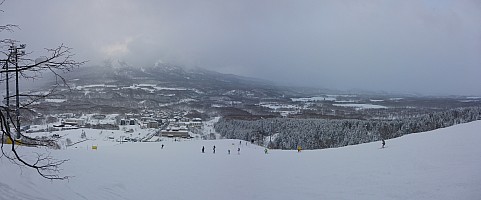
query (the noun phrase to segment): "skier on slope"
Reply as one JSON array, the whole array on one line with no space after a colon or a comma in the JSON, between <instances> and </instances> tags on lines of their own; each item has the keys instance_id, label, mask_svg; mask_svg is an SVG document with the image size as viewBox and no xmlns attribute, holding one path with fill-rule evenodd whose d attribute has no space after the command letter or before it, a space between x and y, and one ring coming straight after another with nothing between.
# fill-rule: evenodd
<instances>
[{"instance_id":1,"label":"skier on slope","mask_svg":"<svg viewBox=\"0 0 481 200\"><path fill-rule=\"evenodd\" d=\"M382 148L386 147L385 146L385 141L386 140L382 139Z\"/></svg>"},{"instance_id":2,"label":"skier on slope","mask_svg":"<svg viewBox=\"0 0 481 200\"><path fill-rule=\"evenodd\" d=\"M298 152L301 152L302 148L300 145L297 147Z\"/></svg>"},{"instance_id":3,"label":"skier on slope","mask_svg":"<svg viewBox=\"0 0 481 200\"><path fill-rule=\"evenodd\" d=\"M264 151L266 155L267 153L268 155L268 149L266 147Z\"/></svg>"},{"instance_id":4,"label":"skier on slope","mask_svg":"<svg viewBox=\"0 0 481 200\"><path fill-rule=\"evenodd\" d=\"M237 151L238 151L238 154L240 154L240 146Z\"/></svg>"},{"instance_id":5,"label":"skier on slope","mask_svg":"<svg viewBox=\"0 0 481 200\"><path fill-rule=\"evenodd\" d=\"M213 152L215 155L215 150L216 148L214 144L213 148Z\"/></svg>"},{"instance_id":6,"label":"skier on slope","mask_svg":"<svg viewBox=\"0 0 481 200\"><path fill-rule=\"evenodd\" d=\"M205 147L203 145L202 149L202 153L204 153Z\"/></svg>"}]
</instances>

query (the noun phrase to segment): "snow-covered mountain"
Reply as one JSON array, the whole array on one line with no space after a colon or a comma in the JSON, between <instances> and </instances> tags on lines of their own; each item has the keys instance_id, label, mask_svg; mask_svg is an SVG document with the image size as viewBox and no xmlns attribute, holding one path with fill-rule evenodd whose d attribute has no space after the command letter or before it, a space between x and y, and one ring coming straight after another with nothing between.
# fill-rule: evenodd
<instances>
[{"instance_id":1,"label":"snow-covered mountain","mask_svg":"<svg viewBox=\"0 0 481 200\"><path fill-rule=\"evenodd\" d=\"M85 67L64 75L70 84L70 88L60 88L59 92L37 102L31 112L22 111L22 125L41 125L51 121L58 120L57 116L68 113L78 117L87 114L117 114L122 119L127 114L151 118L166 125L167 120L172 117L199 118L207 120L213 117L223 118L215 129L225 138L264 141L263 137L278 136L269 147L294 149L299 144L311 149L334 147L361 143L396 137L415 132L424 131L479 119L481 115L480 109L481 103L479 99L457 98L402 97L396 96L373 96L362 94L343 94L327 93L317 90L317 95L309 95L312 90L277 86L265 81L233 75L224 74L203 69L186 69L175 65L161 64L150 67L131 67L126 64L115 66ZM437 119L430 116L439 116Z\"/></svg>"},{"instance_id":2,"label":"snow-covered mountain","mask_svg":"<svg viewBox=\"0 0 481 200\"><path fill-rule=\"evenodd\" d=\"M166 87L193 88L209 93L209 90L217 90L221 89L228 90L239 89L266 88L275 88L273 83L263 80L245 77L229 74L224 74L200 68L184 68L180 66L168 64L157 64L159 65L148 67L139 67L121 66L117 67L95 66L84 67L64 75L75 84L80 85L105 84L111 85L126 86L137 84L153 84Z\"/></svg>"},{"instance_id":3,"label":"snow-covered mountain","mask_svg":"<svg viewBox=\"0 0 481 200\"><path fill-rule=\"evenodd\" d=\"M384 120L412 119L424 115L443 112L459 108L473 108L481 106L481 100L462 97L415 97L394 95L342 94L338 92L318 89L283 87L261 80L239 76L220 73L198 68L188 69L164 63L149 67L131 67L126 64L85 67L63 75L70 84L70 88L59 88L58 92L36 103L32 113L23 113L22 124L30 124L39 125L46 122L47 118L56 114L73 113L79 116L83 114L118 114L135 113L141 115L154 114L163 118L180 113L195 113L196 117L207 119L218 116L232 119L255 120L274 118L327 119ZM34 92L43 94L46 89ZM248 132L260 132L257 128ZM241 130L239 126L234 130Z\"/></svg>"},{"instance_id":4,"label":"snow-covered mountain","mask_svg":"<svg viewBox=\"0 0 481 200\"><path fill-rule=\"evenodd\" d=\"M481 120L432 131L408 135L386 141L386 148L381 149L381 142L369 143L339 148L298 152L290 150L269 150L268 154L263 153L265 148L237 140L189 140L175 141L167 139L161 142L119 144L108 139L111 133L88 129L86 142L62 150L50 150L51 155L60 159L70 159L62 168L62 174L72 176L68 181L51 181L43 179L33 170L15 165L4 157L0 157L0 200L33 199L70 199L214 199L346 199L402 199L471 200L481 198L481 174L479 170L481 163L481 148L479 148ZM80 137L80 129L75 132L60 133L62 137L74 139ZM38 148L31 148L19 147L18 151L42 151ZM98 150L92 150L91 145L98 145ZM206 148L206 153L201 153L202 146ZM211 152L215 144L217 153ZM161 149L161 143L166 146Z\"/></svg>"},{"instance_id":5,"label":"snow-covered mountain","mask_svg":"<svg viewBox=\"0 0 481 200\"><path fill-rule=\"evenodd\" d=\"M98 112L117 113L134 112L138 109L156 109L167 106L171 109L175 105L183 104L182 106L206 109L210 108L212 104L224 104L229 105L233 102L240 102L254 104L263 98L279 98L288 93L294 91L288 88L278 86L267 81L234 75L220 73L199 68L191 69L186 69L178 66L166 64L162 64L150 67L138 67L120 66L114 67L98 66L84 67L63 75L69 84L70 88L62 88L55 95L49 96L49 101L45 101L46 105L40 105L37 110L50 112L57 110L64 112L82 111L87 112ZM51 85L46 85L45 90Z\"/></svg>"}]
</instances>

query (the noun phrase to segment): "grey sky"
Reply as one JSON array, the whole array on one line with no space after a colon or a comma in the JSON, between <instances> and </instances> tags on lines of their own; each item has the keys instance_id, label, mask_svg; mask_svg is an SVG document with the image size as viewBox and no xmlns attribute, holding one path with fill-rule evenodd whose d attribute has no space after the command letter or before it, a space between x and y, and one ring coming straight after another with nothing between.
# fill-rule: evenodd
<instances>
[{"instance_id":1,"label":"grey sky","mask_svg":"<svg viewBox=\"0 0 481 200\"><path fill-rule=\"evenodd\" d=\"M5 12L0 14L0 24L11 23L20 25L21 29L12 34L2 33L2 38L14 37L29 45L29 49L39 53L43 47L54 47L62 42L74 49L79 58L91 60L90 64L100 64L104 59L123 60L135 66L149 66L161 61L190 67L197 66L221 72L261 78L284 84L311 86L343 90L356 89L426 94L450 94L481 95L481 0L365 0L361 1L323 0L308 1L278 0L265 1L253 0L169 1L147 0L52 0L45 1L31 0L7 0L2 7Z\"/></svg>"}]
</instances>

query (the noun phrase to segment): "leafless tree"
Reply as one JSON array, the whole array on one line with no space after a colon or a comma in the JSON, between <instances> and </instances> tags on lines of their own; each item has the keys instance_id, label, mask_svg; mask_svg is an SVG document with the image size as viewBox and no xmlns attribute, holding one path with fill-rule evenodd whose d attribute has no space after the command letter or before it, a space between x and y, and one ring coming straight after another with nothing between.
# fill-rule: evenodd
<instances>
[{"instance_id":1,"label":"leafless tree","mask_svg":"<svg viewBox=\"0 0 481 200\"><path fill-rule=\"evenodd\" d=\"M21 110L25 111L30 110L32 104L52 94L57 86L68 86L66 80L62 77L62 73L70 71L83 65L86 61L78 62L73 59L72 49L62 44L55 48L45 49L45 56L35 59L28 58L32 54L18 50L26 48L23 46L17 48L16 44L20 42L10 39L6 39L0 38L0 58L2 67L0 70L0 83L7 83L14 76L25 79L38 79L42 73L52 73L55 78L56 83L53 89L45 93L31 93L29 94L17 92L13 95L6 95L4 100L7 101L16 99L19 106L14 109L10 106L4 105L0 106L1 152L0 157L4 157L16 164L36 170L42 177L53 180L58 179L66 179L69 177L60 175L60 166L68 160L59 160L54 158L47 153L40 153L35 149L39 147L50 148L57 148L59 147L55 140L51 138L31 138L23 133L19 125L19 120L15 121L14 119L18 118ZM0 33L9 32L13 32L19 27L10 23L5 25L0 25ZM20 148L31 148L30 151L19 151ZM0 7L5 1L1 0ZM22 102L18 101L21 96ZM0 9L0 14L4 12Z\"/></svg>"}]
</instances>

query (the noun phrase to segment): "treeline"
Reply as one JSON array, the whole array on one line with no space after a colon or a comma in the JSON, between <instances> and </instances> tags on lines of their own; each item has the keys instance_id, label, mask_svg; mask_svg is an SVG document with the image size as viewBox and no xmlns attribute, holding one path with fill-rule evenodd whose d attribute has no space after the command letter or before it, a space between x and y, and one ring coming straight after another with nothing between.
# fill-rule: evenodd
<instances>
[{"instance_id":1,"label":"treeline","mask_svg":"<svg viewBox=\"0 0 481 200\"><path fill-rule=\"evenodd\" d=\"M481 107L470 107L468 108L460 108L439 112L427 114L414 118L408 118L392 120L366 120L344 119L340 120L320 119L304 119L278 118L264 119L255 121L239 120L230 120L222 119L214 125L216 132L220 133L223 137L231 139L241 139L255 142L262 145L267 145L271 148L286 149L295 149L299 144L305 149L317 149L338 147L376 141L383 139L395 138L407 134L427 131L473 121L481 119ZM268 142L271 136L271 142Z\"/></svg>"}]
</instances>

